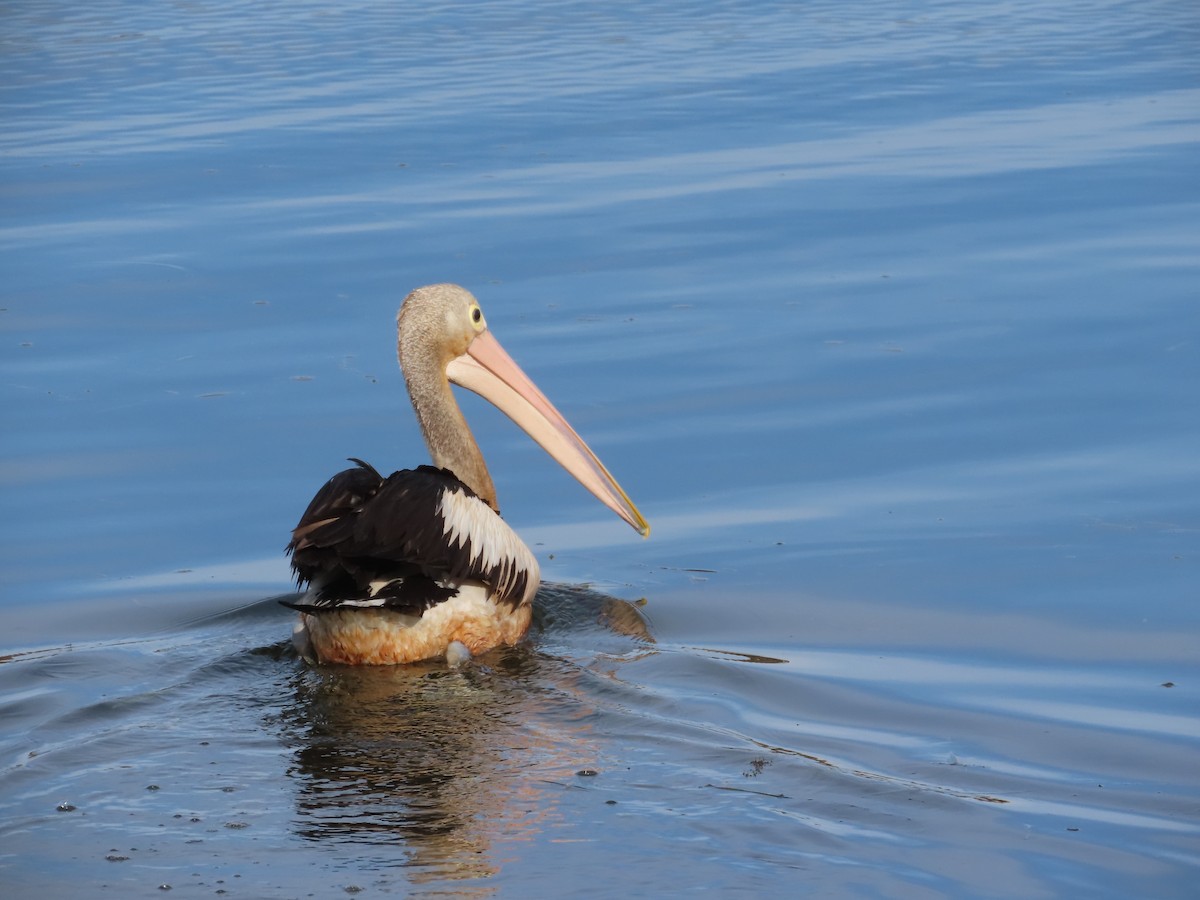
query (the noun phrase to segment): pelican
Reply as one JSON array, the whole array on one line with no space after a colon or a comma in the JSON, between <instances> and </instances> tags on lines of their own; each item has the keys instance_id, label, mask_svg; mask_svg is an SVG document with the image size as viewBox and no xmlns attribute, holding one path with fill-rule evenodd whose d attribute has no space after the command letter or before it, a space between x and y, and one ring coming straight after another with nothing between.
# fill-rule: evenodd
<instances>
[{"instance_id":1,"label":"pelican","mask_svg":"<svg viewBox=\"0 0 1200 900\"><path fill-rule=\"evenodd\" d=\"M492 336L476 297L458 285L438 284L416 289L404 299L397 317L398 357L411 402L433 463L383 476L364 461L332 477L316 494L293 531L287 548L302 597L284 604L300 611L294 641L304 657L317 662L361 665L396 664L445 657L455 662L520 640L527 631L541 573L535 556L500 516L495 489L481 453L449 386L453 383L481 395L510 417L589 491L645 537L650 526L597 457Z\"/></svg>"}]
</instances>

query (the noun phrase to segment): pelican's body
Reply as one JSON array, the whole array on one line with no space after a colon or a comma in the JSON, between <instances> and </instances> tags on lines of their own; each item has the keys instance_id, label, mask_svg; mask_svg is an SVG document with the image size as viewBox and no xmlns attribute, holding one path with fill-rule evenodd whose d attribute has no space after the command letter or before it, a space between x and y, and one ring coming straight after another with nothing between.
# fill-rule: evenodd
<instances>
[{"instance_id":1,"label":"pelican's body","mask_svg":"<svg viewBox=\"0 0 1200 900\"><path fill-rule=\"evenodd\" d=\"M468 291L454 285L435 285L413 291L404 301L398 317L398 355L415 412L434 464L383 476L364 462L333 477L315 496L294 531L288 548L299 583L309 589L291 606L301 611L295 639L303 655L315 661L354 664L395 664L464 653L476 654L518 641L528 629L540 575L535 557L498 513L494 487L482 457L449 387L451 380L488 398L526 431L605 504L645 535L649 526L596 457L489 334L477 301Z\"/></svg>"}]
</instances>

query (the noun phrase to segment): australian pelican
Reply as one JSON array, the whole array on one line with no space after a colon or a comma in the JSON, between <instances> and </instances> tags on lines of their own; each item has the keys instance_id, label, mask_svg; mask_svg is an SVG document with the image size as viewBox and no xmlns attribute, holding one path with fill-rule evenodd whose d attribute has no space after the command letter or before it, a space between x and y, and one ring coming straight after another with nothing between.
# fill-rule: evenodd
<instances>
[{"instance_id":1,"label":"australian pelican","mask_svg":"<svg viewBox=\"0 0 1200 900\"><path fill-rule=\"evenodd\" d=\"M399 363L433 463L383 476L363 461L331 478L316 494L293 531L288 550L303 597L285 604L300 611L295 640L303 655L316 661L349 664L395 664L446 656L457 659L518 641L528 629L540 575L536 557L499 515L494 486L482 456L449 386L451 382L480 394L504 412L601 501L645 536L650 526L596 456L490 334L478 300L459 285L441 284L418 288L404 300L397 318Z\"/></svg>"}]
</instances>

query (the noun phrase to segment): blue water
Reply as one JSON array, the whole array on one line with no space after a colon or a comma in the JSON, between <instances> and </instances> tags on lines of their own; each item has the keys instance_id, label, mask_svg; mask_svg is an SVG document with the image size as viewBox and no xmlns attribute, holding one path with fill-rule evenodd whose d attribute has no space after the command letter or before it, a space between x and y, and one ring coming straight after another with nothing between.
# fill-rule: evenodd
<instances>
[{"instance_id":1,"label":"blue water","mask_svg":"<svg viewBox=\"0 0 1200 900\"><path fill-rule=\"evenodd\" d=\"M0 875L16 896L151 895L325 896L336 892L535 896L806 891L833 896L1190 896L1200 871L1200 428L1195 385L1200 383L1200 15L1192 3L822 4L363 3L44 4L0 10L0 396L8 425L0 437ZM463 397L507 516L543 561L542 623L528 644L455 673L438 666L353 672L308 669L289 652L290 615L272 601L291 589L282 544L314 490L352 454L387 470L426 461L394 360L394 313L407 290L436 280L461 282L479 296L494 332L615 473L654 527L646 542L606 512L492 408ZM601 596L560 587L581 584L640 605L654 640L604 626Z\"/></svg>"}]
</instances>

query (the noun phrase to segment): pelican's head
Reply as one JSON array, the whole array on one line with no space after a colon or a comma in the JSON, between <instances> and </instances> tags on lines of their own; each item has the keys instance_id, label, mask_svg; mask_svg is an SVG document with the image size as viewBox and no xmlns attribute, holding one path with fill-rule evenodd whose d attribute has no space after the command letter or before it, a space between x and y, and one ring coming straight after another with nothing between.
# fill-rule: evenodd
<instances>
[{"instance_id":1,"label":"pelican's head","mask_svg":"<svg viewBox=\"0 0 1200 900\"><path fill-rule=\"evenodd\" d=\"M645 537L650 532L648 523L593 452L489 332L485 316L477 299L467 290L454 284L437 284L416 289L404 300L398 315L398 342L400 363L413 393L413 372L427 370L426 366L434 360L439 377L479 394L507 415L596 497Z\"/></svg>"}]
</instances>

